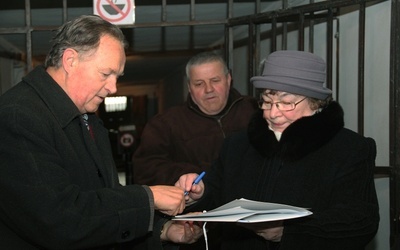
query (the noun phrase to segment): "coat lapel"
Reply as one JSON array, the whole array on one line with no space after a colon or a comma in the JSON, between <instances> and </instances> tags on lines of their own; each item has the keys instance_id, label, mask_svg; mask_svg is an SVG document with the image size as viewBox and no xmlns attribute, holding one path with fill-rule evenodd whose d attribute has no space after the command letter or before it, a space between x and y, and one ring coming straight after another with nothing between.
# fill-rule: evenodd
<instances>
[{"instance_id":1,"label":"coat lapel","mask_svg":"<svg viewBox=\"0 0 400 250\"><path fill-rule=\"evenodd\" d=\"M91 134L87 129L83 121L83 119L81 116L82 131L84 138L85 143L90 155L94 162L106 186L108 187L112 186L112 181L106 177L112 175L107 171L112 167L111 165L107 167L107 164L110 162L104 160L103 156L106 156L105 152L100 152L103 150L100 150L104 143L102 138L108 138L108 134L104 135L104 128L101 129L96 122L92 123L91 119L94 119L93 115L90 115L89 123L90 123L92 131L94 138L92 138Z\"/></svg>"}]
</instances>

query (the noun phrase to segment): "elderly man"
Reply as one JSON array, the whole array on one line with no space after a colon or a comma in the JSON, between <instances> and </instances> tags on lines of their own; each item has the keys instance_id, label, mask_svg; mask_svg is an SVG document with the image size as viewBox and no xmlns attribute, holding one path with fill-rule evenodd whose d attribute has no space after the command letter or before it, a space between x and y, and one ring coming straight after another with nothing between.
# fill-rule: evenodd
<instances>
[{"instance_id":1,"label":"elderly man","mask_svg":"<svg viewBox=\"0 0 400 250\"><path fill-rule=\"evenodd\" d=\"M138 239L153 249L162 249L161 240L191 243L201 236L201 228L192 225L167 222L163 219L155 220L155 209L167 215L175 215L182 212L185 207L184 190L169 186L121 186L118 182L118 176L111 152L107 131L94 113L105 97L116 92L116 80L123 73L125 62L125 41L121 30L97 16L82 16L65 24L58 30L52 47L46 59L45 67L39 66L31 72L18 84L0 97L0 201L0 249L110 249L114 245ZM152 236L152 240L145 241Z\"/></svg>"}]
</instances>

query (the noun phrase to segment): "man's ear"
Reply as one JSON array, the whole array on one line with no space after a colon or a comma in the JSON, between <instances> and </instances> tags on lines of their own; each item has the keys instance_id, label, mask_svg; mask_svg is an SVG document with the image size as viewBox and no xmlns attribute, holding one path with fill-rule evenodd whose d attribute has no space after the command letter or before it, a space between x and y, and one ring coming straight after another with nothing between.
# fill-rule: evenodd
<instances>
[{"instance_id":1,"label":"man's ear","mask_svg":"<svg viewBox=\"0 0 400 250\"><path fill-rule=\"evenodd\" d=\"M70 72L73 68L78 62L78 56L79 56L77 51L71 48L67 48L64 52L62 58L63 68L64 68L66 72Z\"/></svg>"}]
</instances>

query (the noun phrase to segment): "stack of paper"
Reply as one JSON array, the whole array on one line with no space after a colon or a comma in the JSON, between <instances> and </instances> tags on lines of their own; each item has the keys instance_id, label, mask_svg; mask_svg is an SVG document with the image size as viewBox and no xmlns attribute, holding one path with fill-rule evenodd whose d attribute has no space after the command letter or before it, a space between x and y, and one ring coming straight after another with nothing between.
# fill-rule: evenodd
<instances>
[{"instance_id":1,"label":"stack of paper","mask_svg":"<svg viewBox=\"0 0 400 250\"><path fill-rule=\"evenodd\" d=\"M306 209L298 207L281 204L264 202L254 201L245 199L237 199L210 211L197 214L193 214L179 215L174 217L173 220L198 221L228 222L238 222L247 223L262 222L291 219L310 215L313 213Z\"/></svg>"}]
</instances>

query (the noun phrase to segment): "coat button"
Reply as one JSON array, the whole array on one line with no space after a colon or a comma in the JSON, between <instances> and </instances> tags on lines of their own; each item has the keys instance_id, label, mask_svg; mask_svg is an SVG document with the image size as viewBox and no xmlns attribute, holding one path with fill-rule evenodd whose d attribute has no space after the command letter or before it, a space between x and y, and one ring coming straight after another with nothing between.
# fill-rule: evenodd
<instances>
[{"instance_id":1,"label":"coat button","mask_svg":"<svg viewBox=\"0 0 400 250\"><path fill-rule=\"evenodd\" d=\"M123 239L127 239L129 237L130 233L130 231L124 231L123 233L122 231L121 238Z\"/></svg>"},{"instance_id":2,"label":"coat button","mask_svg":"<svg viewBox=\"0 0 400 250\"><path fill-rule=\"evenodd\" d=\"M97 173L99 177L102 177L102 175L100 171L101 170L97 170Z\"/></svg>"}]
</instances>

